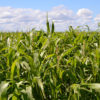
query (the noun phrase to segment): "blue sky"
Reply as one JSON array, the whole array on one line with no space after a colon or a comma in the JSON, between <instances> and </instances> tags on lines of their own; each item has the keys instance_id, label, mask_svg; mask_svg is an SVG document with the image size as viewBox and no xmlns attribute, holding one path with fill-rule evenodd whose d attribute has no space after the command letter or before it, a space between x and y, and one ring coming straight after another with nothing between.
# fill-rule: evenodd
<instances>
[{"instance_id":1,"label":"blue sky","mask_svg":"<svg viewBox=\"0 0 100 100\"><path fill-rule=\"evenodd\" d=\"M93 14L98 14L100 11L100 0L0 0L0 6L10 6L16 8L28 8L37 9L46 10L46 11L51 9L51 8L55 6L64 5L69 9L71 9L76 12L78 9L83 8L87 8L93 11L95 13Z\"/></svg>"},{"instance_id":2,"label":"blue sky","mask_svg":"<svg viewBox=\"0 0 100 100\"><path fill-rule=\"evenodd\" d=\"M71 25L75 26L79 25L83 25L87 24L90 25L91 28L94 28L99 21L100 23L100 8L99 3L100 5L100 0L0 0L0 14L1 12L0 19L0 24L2 24L2 27L0 27L0 30L4 30L13 29L19 29L20 27L23 29L24 29L29 26L30 27L32 28L34 24L34 27L43 28L44 28L45 24L44 25L45 21L46 11L48 11L50 19L50 21L54 20L57 28L56 27L57 31L60 27L61 29L59 30L63 30L67 28L66 27L64 28L65 25ZM8 27L8 29L7 28L5 29L5 27ZM41 26L41 27L39 26L40 24ZM56 13L56 17L55 15ZM38 25L37 23L38 21ZM26 25L28 26L25 26Z\"/></svg>"}]
</instances>

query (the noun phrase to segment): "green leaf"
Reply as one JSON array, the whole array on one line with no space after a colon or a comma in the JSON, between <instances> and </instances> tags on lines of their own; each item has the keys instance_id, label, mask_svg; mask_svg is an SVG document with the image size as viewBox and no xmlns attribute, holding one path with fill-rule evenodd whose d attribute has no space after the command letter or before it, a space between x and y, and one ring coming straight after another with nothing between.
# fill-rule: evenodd
<instances>
[{"instance_id":1,"label":"green leaf","mask_svg":"<svg viewBox=\"0 0 100 100\"><path fill-rule=\"evenodd\" d=\"M0 88L0 100L6 100L3 98L6 98L8 88L9 82L3 81L2 83L1 81Z\"/></svg>"},{"instance_id":2,"label":"green leaf","mask_svg":"<svg viewBox=\"0 0 100 100\"><path fill-rule=\"evenodd\" d=\"M18 60L17 58L12 64L11 69L11 78L13 81L14 75L15 67Z\"/></svg>"}]
</instances>

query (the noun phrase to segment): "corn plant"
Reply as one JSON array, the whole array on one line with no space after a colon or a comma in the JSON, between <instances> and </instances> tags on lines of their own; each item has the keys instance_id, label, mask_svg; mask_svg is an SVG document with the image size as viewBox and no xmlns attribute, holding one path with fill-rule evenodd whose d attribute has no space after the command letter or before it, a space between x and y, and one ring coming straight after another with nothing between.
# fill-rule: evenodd
<instances>
[{"instance_id":1,"label":"corn plant","mask_svg":"<svg viewBox=\"0 0 100 100\"><path fill-rule=\"evenodd\" d=\"M71 25L69 28L69 31L63 32L54 32L54 23L52 23L52 27L50 32L50 28L48 18L47 21L47 32L43 31L44 30L36 31L36 30L26 33L22 32L10 33L0 33L0 100L99 100L100 98L100 32L95 32L97 31L91 32L89 29L89 32L81 31L79 32L73 29Z\"/></svg>"}]
</instances>

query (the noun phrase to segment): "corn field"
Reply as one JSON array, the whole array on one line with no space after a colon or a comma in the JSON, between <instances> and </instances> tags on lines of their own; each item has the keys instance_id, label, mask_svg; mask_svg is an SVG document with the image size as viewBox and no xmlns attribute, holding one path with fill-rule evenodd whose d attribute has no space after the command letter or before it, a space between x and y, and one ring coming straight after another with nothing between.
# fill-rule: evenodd
<instances>
[{"instance_id":1,"label":"corn field","mask_svg":"<svg viewBox=\"0 0 100 100\"><path fill-rule=\"evenodd\" d=\"M84 31L80 32L75 30L71 27L69 27L69 31L63 32L54 32L54 23L52 23L52 26L50 30L49 22L47 20L47 32L46 32L42 30L39 31L33 30L30 32L25 33L23 32L9 33L11 32L5 33L0 32L0 100L100 100L100 32L92 32L90 31L86 32Z\"/></svg>"}]
</instances>

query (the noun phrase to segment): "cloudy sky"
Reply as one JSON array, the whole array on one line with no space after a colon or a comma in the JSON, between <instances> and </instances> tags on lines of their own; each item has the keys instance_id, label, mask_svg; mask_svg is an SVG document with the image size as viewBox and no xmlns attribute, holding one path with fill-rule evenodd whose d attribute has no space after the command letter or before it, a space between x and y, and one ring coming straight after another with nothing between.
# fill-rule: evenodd
<instances>
[{"instance_id":1,"label":"cloudy sky","mask_svg":"<svg viewBox=\"0 0 100 100\"><path fill-rule=\"evenodd\" d=\"M46 20L46 15L48 11L49 20L50 22L55 21L56 31L64 31L71 25L75 28L76 26L85 25L89 25L92 31L93 30L97 28L97 23L100 22L100 8L99 3L100 5L100 0L0 0L0 31L14 31L18 30L27 31L33 28L40 29L46 29L46 24L45 26Z\"/></svg>"}]
</instances>

